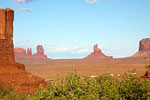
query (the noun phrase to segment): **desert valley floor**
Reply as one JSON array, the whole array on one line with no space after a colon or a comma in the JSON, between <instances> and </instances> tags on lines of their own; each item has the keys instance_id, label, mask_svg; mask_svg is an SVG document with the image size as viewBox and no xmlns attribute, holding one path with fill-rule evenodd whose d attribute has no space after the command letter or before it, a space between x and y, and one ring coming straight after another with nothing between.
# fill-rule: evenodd
<instances>
[{"instance_id":1,"label":"desert valley floor","mask_svg":"<svg viewBox=\"0 0 150 100\"><path fill-rule=\"evenodd\" d=\"M127 73L134 69L136 69L136 73L139 77L143 75L144 75L145 71L146 71L145 66L147 63L148 65L148 61L143 58L122 58L122 59L104 60L41 60L23 59L16 59L17 62L21 62L21 63L25 64L26 70L34 75L39 76L45 79L46 80L54 80L60 77L64 77L67 73L76 72L80 75L100 75L106 73L110 73L115 75L119 74L122 75L123 73Z\"/></svg>"}]
</instances>

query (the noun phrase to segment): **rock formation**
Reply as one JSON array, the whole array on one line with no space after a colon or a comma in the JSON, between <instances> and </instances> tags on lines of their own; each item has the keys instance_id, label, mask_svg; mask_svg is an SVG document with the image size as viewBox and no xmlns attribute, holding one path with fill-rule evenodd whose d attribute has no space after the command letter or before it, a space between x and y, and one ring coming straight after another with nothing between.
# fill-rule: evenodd
<instances>
[{"instance_id":1,"label":"rock formation","mask_svg":"<svg viewBox=\"0 0 150 100\"><path fill-rule=\"evenodd\" d=\"M150 38L145 38L147 39L142 39L139 43L139 51L135 54L132 56L130 57L143 57L150 56Z\"/></svg>"},{"instance_id":2,"label":"rock formation","mask_svg":"<svg viewBox=\"0 0 150 100\"><path fill-rule=\"evenodd\" d=\"M142 39L139 44L140 46L139 47L139 51L150 51L150 38L145 38L147 39Z\"/></svg>"},{"instance_id":3,"label":"rock formation","mask_svg":"<svg viewBox=\"0 0 150 100\"><path fill-rule=\"evenodd\" d=\"M42 45L38 45L37 48L37 53L33 55L34 58L43 59L48 59L46 55L44 55L44 50Z\"/></svg>"},{"instance_id":4,"label":"rock formation","mask_svg":"<svg viewBox=\"0 0 150 100\"><path fill-rule=\"evenodd\" d=\"M13 27L14 15L14 11L8 8L6 9L0 9L0 82L1 82L7 86L11 86L16 90L22 91L26 93L31 93L35 91L39 84L46 86L46 84L43 79L36 76L34 76L29 73L25 71L25 66L22 64L15 62L14 53L13 36ZM21 54L21 55L25 55L26 53L24 49L17 48L16 50L17 50L20 52L16 54L18 55Z\"/></svg>"},{"instance_id":5,"label":"rock formation","mask_svg":"<svg viewBox=\"0 0 150 100\"><path fill-rule=\"evenodd\" d=\"M27 48L27 56L32 56L32 49L31 48Z\"/></svg>"},{"instance_id":6,"label":"rock formation","mask_svg":"<svg viewBox=\"0 0 150 100\"><path fill-rule=\"evenodd\" d=\"M3 64L11 64L15 63L14 57L13 44L13 39L12 41L13 35L13 27L14 15L14 11L8 8L6 9L0 9L0 63Z\"/></svg>"},{"instance_id":7,"label":"rock formation","mask_svg":"<svg viewBox=\"0 0 150 100\"><path fill-rule=\"evenodd\" d=\"M49 58L45 55L44 54L44 49L42 45L38 45L37 48L37 53L36 53L32 55L32 49L30 48L25 49L23 48L14 48L14 53L16 58L28 58L37 59L41 59L48 60Z\"/></svg>"},{"instance_id":8,"label":"rock formation","mask_svg":"<svg viewBox=\"0 0 150 100\"><path fill-rule=\"evenodd\" d=\"M98 47L98 44L95 44L93 50L94 48L94 50L91 54L84 58L85 59L113 59L113 57L112 56L108 57L110 56L105 56Z\"/></svg>"},{"instance_id":9,"label":"rock formation","mask_svg":"<svg viewBox=\"0 0 150 100\"><path fill-rule=\"evenodd\" d=\"M22 48L15 48L14 51L15 57L26 57L26 49Z\"/></svg>"}]
</instances>

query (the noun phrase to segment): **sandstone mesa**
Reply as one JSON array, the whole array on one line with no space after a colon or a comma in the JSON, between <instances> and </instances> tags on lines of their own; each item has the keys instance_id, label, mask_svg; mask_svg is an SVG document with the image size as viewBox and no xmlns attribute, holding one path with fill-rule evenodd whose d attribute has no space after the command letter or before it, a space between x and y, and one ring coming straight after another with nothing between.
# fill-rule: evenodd
<instances>
[{"instance_id":1,"label":"sandstone mesa","mask_svg":"<svg viewBox=\"0 0 150 100\"><path fill-rule=\"evenodd\" d=\"M45 55L44 54L44 49L42 45L37 45L37 53L36 53L32 55L32 49L30 48L25 49L23 48L14 48L14 54L16 58L28 58L39 59L48 60L49 58Z\"/></svg>"}]
</instances>

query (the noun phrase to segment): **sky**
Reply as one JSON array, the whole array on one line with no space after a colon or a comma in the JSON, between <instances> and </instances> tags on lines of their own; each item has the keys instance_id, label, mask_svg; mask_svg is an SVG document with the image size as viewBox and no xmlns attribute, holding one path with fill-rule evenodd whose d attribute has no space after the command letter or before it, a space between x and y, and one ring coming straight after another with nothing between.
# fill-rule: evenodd
<instances>
[{"instance_id":1,"label":"sky","mask_svg":"<svg viewBox=\"0 0 150 100\"><path fill-rule=\"evenodd\" d=\"M89 54L93 51L93 45L98 44L103 53L109 56L113 56L115 58L127 57L132 55L138 51L139 45L139 41L144 38L150 38L150 0L0 0L0 8L10 8L15 10L14 31L14 43L15 47L28 48L32 48L34 54L36 51L36 46L40 44L45 48L45 53L49 58L58 59L72 59L83 58Z\"/></svg>"}]
</instances>

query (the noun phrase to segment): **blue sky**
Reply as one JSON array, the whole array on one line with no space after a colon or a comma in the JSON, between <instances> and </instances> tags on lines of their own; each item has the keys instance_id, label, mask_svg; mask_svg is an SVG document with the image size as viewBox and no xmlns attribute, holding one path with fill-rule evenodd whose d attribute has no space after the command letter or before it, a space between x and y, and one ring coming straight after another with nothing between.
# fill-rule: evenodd
<instances>
[{"instance_id":1,"label":"blue sky","mask_svg":"<svg viewBox=\"0 0 150 100\"><path fill-rule=\"evenodd\" d=\"M36 52L36 45L39 44L43 45L45 49L45 53L48 57L56 59L63 58L82 58L88 55L93 49L93 44L98 43L101 50L102 48L102 52L109 56L120 57L125 57L133 55L134 53L138 51L139 42L142 38L146 38L150 37L150 0L89 0L30 0L0 0L0 8L4 8L8 7L15 10L14 33L14 41L15 47L24 47L22 48L32 47L33 53Z\"/></svg>"}]
</instances>

